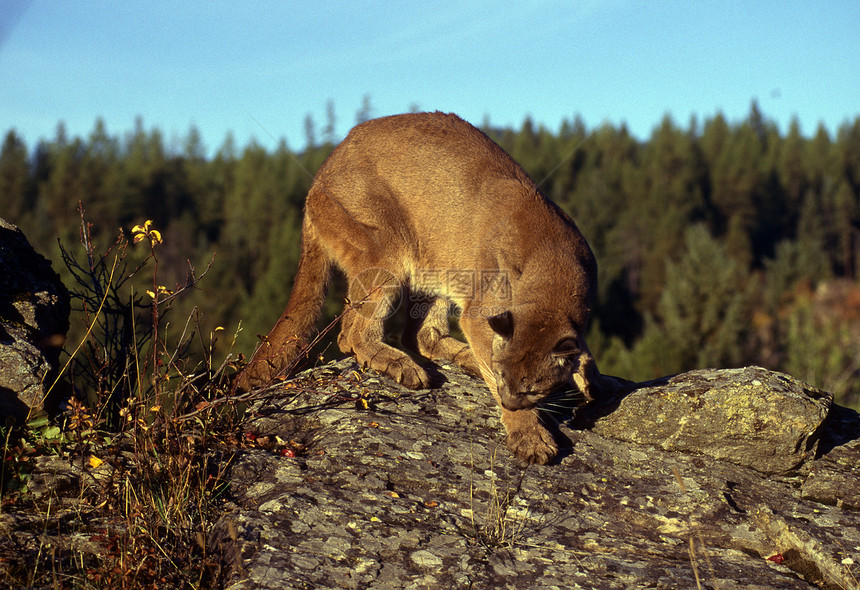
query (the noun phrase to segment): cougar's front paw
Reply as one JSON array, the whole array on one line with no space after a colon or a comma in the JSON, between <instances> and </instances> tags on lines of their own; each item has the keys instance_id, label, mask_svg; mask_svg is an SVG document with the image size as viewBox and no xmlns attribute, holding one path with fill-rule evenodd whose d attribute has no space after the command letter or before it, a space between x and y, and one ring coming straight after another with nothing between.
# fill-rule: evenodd
<instances>
[{"instance_id":1,"label":"cougar's front paw","mask_svg":"<svg viewBox=\"0 0 860 590\"><path fill-rule=\"evenodd\" d=\"M547 464L558 454L558 446L552 434L541 425L537 424L530 428L510 431L507 438L507 445L510 451L518 458L528 464Z\"/></svg>"},{"instance_id":2,"label":"cougar's front paw","mask_svg":"<svg viewBox=\"0 0 860 590\"><path fill-rule=\"evenodd\" d=\"M410 389L416 389L429 387L430 380L425 370L403 352L385 344L379 343L366 343L360 347L353 346L353 351L358 362L363 366L368 367L386 375L395 381Z\"/></svg>"},{"instance_id":3,"label":"cougar's front paw","mask_svg":"<svg viewBox=\"0 0 860 590\"><path fill-rule=\"evenodd\" d=\"M418 365L412 359L404 358L390 364L385 371L390 377L405 387L411 389L419 389L429 387L430 381L429 377L425 370Z\"/></svg>"}]
</instances>

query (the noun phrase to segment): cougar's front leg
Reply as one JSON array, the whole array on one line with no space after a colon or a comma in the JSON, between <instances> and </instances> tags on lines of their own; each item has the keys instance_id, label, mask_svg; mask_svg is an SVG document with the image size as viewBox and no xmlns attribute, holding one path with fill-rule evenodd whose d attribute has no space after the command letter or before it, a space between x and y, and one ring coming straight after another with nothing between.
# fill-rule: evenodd
<instances>
[{"instance_id":1,"label":"cougar's front leg","mask_svg":"<svg viewBox=\"0 0 860 590\"><path fill-rule=\"evenodd\" d=\"M558 454L558 446L554 436L541 422L537 408L524 410L510 411L502 408L502 420L507 432L507 446L514 455L526 463L547 464Z\"/></svg>"},{"instance_id":2,"label":"cougar's front leg","mask_svg":"<svg viewBox=\"0 0 860 590\"><path fill-rule=\"evenodd\" d=\"M446 360L454 363L470 374L480 377L481 372L470 346L450 335L448 312L449 304L446 299L439 297L408 301L406 322L402 339L403 344L426 358L436 360Z\"/></svg>"},{"instance_id":3,"label":"cougar's front leg","mask_svg":"<svg viewBox=\"0 0 860 590\"><path fill-rule=\"evenodd\" d=\"M526 463L547 464L558 454L558 446L554 436L541 422L538 409L534 408L514 411L508 410L502 406L492 365L492 355L491 351L492 333L480 320L473 319L471 315L464 314L460 323L472 347L476 363L485 382L499 405L502 421L507 433L507 446L514 455Z\"/></svg>"},{"instance_id":4,"label":"cougar's front leg","mask_svg":"<svg viewBox=\"0 0 860 590\"><path fill-rule=\"evenodd\" d=\"M384 343L384 320L390 315L393 300L399 292L401 286L391 273L378 269L373 269L349 277L350 305L342 321L341 333L338 338L338 344L343 353L354 354L359 363L385 374L406 387L413 389L428 387L430 381L426 371L406 354Z\"/></svg>"}]
</instances>

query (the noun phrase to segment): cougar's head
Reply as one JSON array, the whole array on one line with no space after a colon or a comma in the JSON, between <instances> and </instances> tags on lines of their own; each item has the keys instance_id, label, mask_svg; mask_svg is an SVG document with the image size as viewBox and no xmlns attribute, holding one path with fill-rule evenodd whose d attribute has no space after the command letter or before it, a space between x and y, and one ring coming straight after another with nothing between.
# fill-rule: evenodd
<instances>
[{"instance_id":1,"label":"cougar's head","mask_svg":"<svg viewBox=\"0 0 860 590\"><path fill-rule=\"evenodd\" d=\"M584 340L585 318L578 322L562 314L553 314L526 308L516 308L488 318L489 324L494 333L492 347L492 367L501 403L508 410L518 410L531 408L554 390L576 383L586 398L592 399L591 384L597 371L593 360Z\"/></svg>"}]
</instances>

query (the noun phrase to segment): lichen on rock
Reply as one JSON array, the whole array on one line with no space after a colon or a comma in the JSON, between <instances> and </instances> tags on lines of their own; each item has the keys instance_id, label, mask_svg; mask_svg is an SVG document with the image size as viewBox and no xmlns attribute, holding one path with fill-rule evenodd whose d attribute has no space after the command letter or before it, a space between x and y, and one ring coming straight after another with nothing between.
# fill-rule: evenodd
<instances>
[{"instance_id":1,"label":"lichen on rock","mask_svg":"<svg viewBox=\"0 0 860 590\"><path fill-rule=\"evenodd\" d=\"M483 384L446 365L440 368L445 383L435 389L411 392L374 373L365 373L348 358L305 373L250 410L250 427L263 435L300 440L302 452L290 459L261 449L246 450L236 457L231 474L232 508L217 528L236 527L236 539L221 534L223 554L233 555L233 582L245 588L509 588L532 587L583 588L765 588L855 588L860 558L860 515L838 498L854 480L850 463L857 464L860 420L855 412L833 406L829 396L785 376L758 368L693 372L635 387L614 405L581 407L559 425L559 435L568 441L555 465L525 466L507 452L495 403ZM803 482L820 481L825 469L832 492L826 503ZM779 416L784 416L784 434L779 434Z\"/></svg>"},{"instance_id":2,"label":"lichen on rock","mask_svg":"<svg viewBox=\"0 0 860 590\"><path fill-rule=\"evenodd\" d=\"M59 355L69 327L70 300L69 293L47 260L33 249L22 232L15 226L0 218L0 417L10 416L20 422L32 413L41 410L59 369Z\"/></svg>"},{"instance_id":3,"label":"lichen on rock","mask_svg":"<svg viewBox=\"0 0 860 590\"><path fill-rule=\"evenodd\" d=\"M806 385L786 375L757 367L748 367L743 369L699 370L645 384L626 395L613 406L613 411L595 422L594 431L599 434L626 441L658 446L664 449L706 454L718 459L749 467L766 474L790 472L804 467L815 454L822 428L833 401L832 395Z\"/></svg>"}]
</instances>

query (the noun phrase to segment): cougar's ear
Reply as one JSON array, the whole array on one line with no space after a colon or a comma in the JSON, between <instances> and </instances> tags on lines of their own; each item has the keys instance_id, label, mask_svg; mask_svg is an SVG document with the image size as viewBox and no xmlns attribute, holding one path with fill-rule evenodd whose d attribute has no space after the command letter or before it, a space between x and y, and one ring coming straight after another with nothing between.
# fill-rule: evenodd
<instances>
[{"instance_id":1,"label":"cougar's ear","mask_svg":"<svg viewBox=\"0 0 860 590\"><path fill-rule=\"evenodd\" d=\"M489 325L493 331L501 336L505 339L509 339L513 336L514 325L513 316L510 311L505 311L500 314L488 318Z\"/></svg>"}]
</instances>

